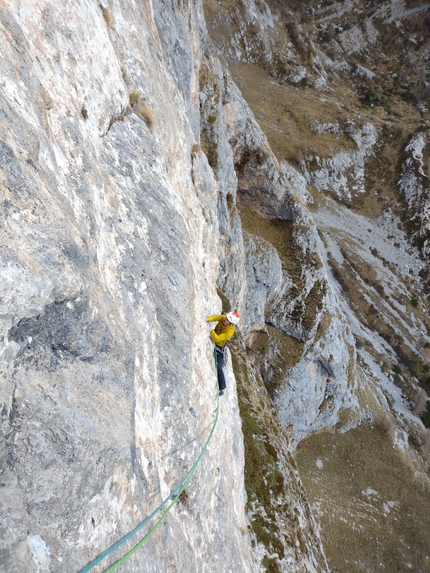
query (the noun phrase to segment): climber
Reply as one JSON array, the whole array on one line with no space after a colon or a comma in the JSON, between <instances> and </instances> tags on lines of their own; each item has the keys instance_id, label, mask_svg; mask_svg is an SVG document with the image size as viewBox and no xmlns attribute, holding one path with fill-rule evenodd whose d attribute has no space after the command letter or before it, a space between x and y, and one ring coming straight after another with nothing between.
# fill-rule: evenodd
<instances>
[{"instance_id":1,"label":"climber","mask_svg":"<svg viewBox=\"0 0 430 573\"><path fill-rule=\"evenodd\" d=\"M217 375L219 390L219 395L222 396L226 387L225 376L224 377L223 366L226 358L227 342L233 335L235 330L235 326L239 321L239 314L235 311L219 315L208 316L206 319L210 330L210 336L215 344L214 350L217 369ZM218 321L214 330L208 323Z\"/></svg>"}]
</instances>

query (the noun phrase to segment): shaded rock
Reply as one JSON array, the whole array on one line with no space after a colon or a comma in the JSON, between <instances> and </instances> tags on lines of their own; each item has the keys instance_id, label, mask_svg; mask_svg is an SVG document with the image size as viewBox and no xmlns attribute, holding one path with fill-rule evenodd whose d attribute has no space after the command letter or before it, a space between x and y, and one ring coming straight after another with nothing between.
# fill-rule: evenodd
<instances>
[{"instance_id":1,"label":"shaded rock","mask_svg":"<svg viewBox=\"0 0 430 573\"><path fill-rule=\"evenodd\" d=\"M413 411L415 415L420 416L426 411L428 396L425 390L421 389L420 392L418 392L414 398L414 406Z\"/></svg>"}]
</instances>

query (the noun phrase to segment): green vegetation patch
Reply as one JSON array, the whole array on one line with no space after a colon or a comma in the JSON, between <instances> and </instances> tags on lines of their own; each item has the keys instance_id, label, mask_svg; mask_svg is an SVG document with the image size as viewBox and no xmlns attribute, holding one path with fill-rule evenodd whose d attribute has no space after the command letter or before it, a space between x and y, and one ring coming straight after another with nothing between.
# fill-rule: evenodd
<instances>
[{"instance_id":1,"label":"green vegetation patch","mask_svg":"<svg viewBox=\"0 0 430 573\"><path fill-rule=\"evenodd\" d=\"M301 270L299 266L300 261L297 255L297 248L294 247L294 239L293 235L294 229L294 225L293 221L289 221L277 219L268 220L258 213L246 205L241 201L237 201L243 229L249 233L260 237L272 245L277 251L283 266L287 271L289 275L296 275L299 279L301 276Z\"/></svg>"},{"instance_id":2,"label":"green vegetation patch","mask_svg":"<svg viewBox=\"0 0 430 573\"><path fill-rule=\"evenodd\" d=\"M274 494L282 492L284 484L283 477L276 463L277 454L267 435L263 424L259 418L259 408L249 401L249 390L250 382L246 358L242 356L243 350L235 343L232 347L232 361L234 373L238 384L239 405L244 438L246 462L245 467L245 486L248 498L247 504L250 509L253 500L257 499L265 507L267 514L271 513L271 488Z\"/></svg>"},{"instance_id":3,"label":"green vegetation patch","mask_svg":"<svg viewBox=\"0 0 430 573\"><path fill-rule=\"evenodd\" d=\"M325 282L316 281L304 301L305 309L304 315L302 320L302 324L305 329L311 330L314 324L317 314L319 314L323 307L323 300L326 293L326 286Z\"/></svg>"},{"instance_id":4,"label":"green vegetation patch","mask_svg":"<svg viewBox=\"0 0 430 573\"><path fill-rule=\"evenodd\" d=\"M200 104L200 113L202 118L201 127L201 148L207 157L209 165L214 169L218 167L219 163L218 146L216 131L216 125L218 118L218 107L221 95L217 84L216 77L210 69L208 65L204 63L201 67L199 74L199 88L206 96L206 101Z\"/></svg>"},{"instance_id":5,"label":"green vegetation patch","mask_svg":"<svg viewBox=\"0 0 430 573\"><path fill-rule=\"evenodd\" d=\"M264 545L270 555L276 554L281 559L285 556L284 547L280 539L280 533L274 510L274 502L284 491L285 487L283 474L277 463L278 455L277 449L270 439L270 433L274 431L275 421L268 411L266 404L254 394L253 385L248 368L246 353L239 337L230 346L234 373L237 383L239 404L244 442L245 456L245 487L247 495L247 506L251 513L251 527L258 541ZM267 571L279 572L276 559L270 558L266 564ZM264 516L258 510L254 511L253 501L264 508Z\"/></svg>"},{"instance_id":6,"label":"green vegetation patch","mask_svg":"<svg viewBox=\"0 0 430 573\"><path fill-rule=\"evenodd\" d=\"M279 570L278 564L276 560L272 558L270 558L266 555L263 560L262 563L263 565L266 569L265 573L280 573L280 568Z\"/></svg>"},{"instance_id":7,"label":"green vegetation patch","mask_svg":"<svg viewBox=\"0 0 430 573\"><path fill-rule=\"evenodd\" d=\"M209 139L207 136L202 134L201 137L201 148L207 157L208 162L212 169L216 168L219 164L218 147L218 143Z\"/></svg>"},{"instance_id":8,"label":"green vegetation patch","mask_svg":"<svg viewBox=\"0 0 430 573\"><path fill-rule=\"evenodd\" d=\"M316 333L314 343L316 344L317 341L324 336L330 327L331 324L333 319L333 315L327 312L326 312L322 318L319 322Z\"/></svg>"},{"instance_id":9,"label":"green vegetation patch","mask_svg":"<svg viewBox=\"0 0 430 573\"><path fill-rule=\"evenodd\" d=\"M421 416L421 419L425 426L425 427L430 429L430 400L427 401L426 409L425 413Z\"/></svg>"},{"instance_id":10,"label":"green vegetation patch","mask_svg":"<svg viewBox=\"0 0 430 573\"><path fill-rule=\"evenodd\" d=\"M266 323L267 333L261 332L253 342L251 348L253 362L260 372L269 393L272 398L285 381L288 371L298 363L303 355L304 343L293 337Z\"/></svg>"}]
</instances>

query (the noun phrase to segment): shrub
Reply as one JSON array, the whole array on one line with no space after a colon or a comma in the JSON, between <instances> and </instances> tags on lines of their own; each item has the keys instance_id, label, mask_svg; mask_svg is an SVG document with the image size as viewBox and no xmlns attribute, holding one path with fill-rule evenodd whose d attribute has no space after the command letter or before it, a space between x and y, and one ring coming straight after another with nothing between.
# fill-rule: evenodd
<instances>
[{"instance_id":1,"label":"shrub","mask_svg":"<svg viewBox=\"0 0 430 573\"><path fill-rule=\"evenodd\" d=\"M347 293L349 290L349 288L346 282L340 272L339 268L335 265L334 261L329 260L329 264L330 264L333 276L339 284L341 287L343 291Z\"/></svg>"},{"instance_id":2,"label":"shrub","mask_svg":"<svg viewBox=\"0 0 430 573\"><path fill-rule=\"evenodd\" d=\"M193 158L199 153L200 149L200 145L196 143L192 145L191 154L192 158Z\"/></svg>"},{"instance_id":3,"label":"shrub","mask_svg":"<svg viewBox=\"0 0 430 573\"><path fill-rule=\"evenodd\" d=\"M373 315L379 315L379 311L373 303L371 303L368 308L368 312Z\"/></svg>"},{"instance_id":4,"label":"shrub","mask_svg":"<svg viewBox=\"0 0 430 573\"><path fill-rule=\"evenodd\" d=\"M415 293L411 298L410 300L410 304L414 307L417 307L419 303L418 299Z\"/></svg>"},{"instance_id":5,"label":"shrub","mask_svg":"<svg viewBox=\"0 0 430 573\"><path fill-rule=\"evenodd\" d=\"M112 27L113 22L112 19L110 12L107 7L102 9L103 15L103 17L108 27Z\"/></svg>"},{"instance_id":6,"label":"shrub","mask_svg":"<svg viewBox=\"0 0 430 573\"><path fill-rule=\"evenodd\" d=\"M144 103L140 103L140 104L135 111L136 115L137 115L142 119L144 120L148 127L148 128L152 128L153 124L153 117L152 113L148 107Z\"/></svg>"},{"instance_id":7,"label":"shrub","mask_svg":"<svg viewBox=\"0 0 430 573\"><path fill-rule=\"evenodd\" d=\"M132 111L145 122L149 129L152 129L154 122L153 114L138 92L132 91L129 95L129 105Z\"/></svg>"},{"instance_id":8,"label":"shrub","mask_svg":"<svg viewBox=\"0 0 430 573\"><path fill-rule=\"evenodd\" d=\"M214 141L209 140L204 136L202 136L201 141L201 147L203 151L207 157L208 162L212 169L216 168L219 164L218 147L218 143Z\"/></svg>"},{"instance_id":9,"label":"shrub","mask_svg":"<svg viewBox=\"0 0 430 573\"><path fill-rule=\"evenodd\" d=\"M421 419L424 424L426 428L430 428L430 400L428 400L427 403L426 411L425 412L421 417Z\"/></svg>"},{"instance_id":10,"label":"shrub","mask_svg":"<svg viewBox=\"0 0 430 573\"><path fill-rule=\"evenodd\" d=\"M129 93L129 103L130 107L134 107L138 102L140 98L140 96L138 92L137 91L133 91Z\"/></svg>"}]
</instances>

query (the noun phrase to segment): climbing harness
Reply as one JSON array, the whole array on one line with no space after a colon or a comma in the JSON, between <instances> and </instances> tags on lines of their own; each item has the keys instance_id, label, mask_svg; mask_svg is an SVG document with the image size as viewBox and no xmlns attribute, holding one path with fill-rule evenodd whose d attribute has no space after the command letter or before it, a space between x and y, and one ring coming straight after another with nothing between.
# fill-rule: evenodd
<instances>
[{"instance_id":1,"label":"climbing harness","mask_svg":"<svg viewBox=\"0 0 430 573\"><path fill-rule=\"evenodd\" d=\"M226 341L224 347L220 347L216 345L215 344L214 350L215 360L215 364L217 363L216 360L216 355L217 353L222 354L222 366L224 369L227 365L228 359L228 351L229 341Z\"/></svg>"},{"instance_id":2,"label":"climbing harness","mask_svg":"<svg viewBox=\"0 0 430 573\"><path fill-rule=\"evenodd\" d=\"M151 514L126 535L96 558L78 573L86 573L92 569L115 550L128 540L146 524L171 500L172 500L161 516L146 535L130 550L122 557L105 570L105 573L109 573L115 570L133 555L142 545L148 541L159 527L175 504L187 486L198 466L202 458L213 435L218 420L220 404L219 403L219 397L217 394L217 406L214 420L210 434L199 455L191 468L186 475L177 486Z\"/></svg>"}]
</instances>

